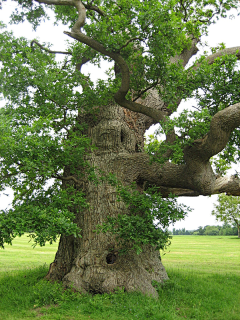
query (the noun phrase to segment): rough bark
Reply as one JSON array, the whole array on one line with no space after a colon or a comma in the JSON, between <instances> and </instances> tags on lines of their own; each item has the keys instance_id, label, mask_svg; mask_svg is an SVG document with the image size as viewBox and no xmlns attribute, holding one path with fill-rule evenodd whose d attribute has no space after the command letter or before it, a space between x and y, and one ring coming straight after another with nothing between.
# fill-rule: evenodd
<instances>
[{"instance_id":1,"label":"rough bark","mask_svg":"<svg viewBox=\"0 0 240 320\"><path fill-rule=\"evenodd\" d=\"M156 297L157 293L152 284L153 279L160 282L168 278L160 258L159 251L151 247L144 247L142 252L139 256L133 250L123 256L118 253L121 248L112 234L95 233L97 225L103 223L109 214L113 217L119 214L128 212L123 202L117 200L116 188L105 182L99 184L86 180L81 187L85 192L89 208L83 211L76 209L76 221L81 230L81 238L75 239L71 237L62 236L55 259L50 268L47 278L55 280L63 280L65 285L73 285L75 289L81 292L91 292L95 293L112 292L118 287L123 287L128 291L140 291ZM139 164L133 157L140 152L137 143L140 137L139 133L130 128L132 124L126 116L122 107L111 106L102 109L94 124L89 123L88 134L98 149L88 157L88 161L94 166L108 173L114 173L124 185L128 185L134 181L138 182L139 172ZM65 179L62 183L70 183ZM128 166L130 161L132 165Z\"/></svg>"}]
</instances>

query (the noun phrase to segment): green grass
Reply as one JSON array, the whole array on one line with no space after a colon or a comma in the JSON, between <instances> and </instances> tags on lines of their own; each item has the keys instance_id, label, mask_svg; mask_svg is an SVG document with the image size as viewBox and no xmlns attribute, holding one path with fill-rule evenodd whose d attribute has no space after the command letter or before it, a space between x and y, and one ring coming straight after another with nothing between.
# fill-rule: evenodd
<instances>
[{"instance_id":1,"label":"green grass","mask_svg":"<svg viewBox=\"0 0 240 320\"><path fill-rule=\"evenodd\" d=\"M160 299L155 300L138 293L129 294L119 290L116 294L92 295L79 295L70 290L63 290L61 284L53 284L41 279L47 274L47 264L53 261L56 245L32 249L26 237L15 240L13 246L6 246L6 250L0 250L0 320L29 320L34 319L55 320L90 320L129 320L138 319L143 320L147 319L154 320L181 320L185 319L206 320L240 320L240 274L239 270L240 254L240 240L233 237L174 236L171 246L162 259L171 279L162 286L157 285Z\"/></svg>"},{"instance_id":2,"label":"green grass","mask_svg":"<svg viewBox=\"0 0 240 320\"><path fill-rule=\"evenodd\" d=\"M33 248L33 241L29 242L29 238L26 234L20 238L16 238L13 242L13 245L6 245L4 249L0 249L0 277L7 272L10 272L16 270L24 270L40 266L44 264L50 264L54 259L55 254L57 249L57 245L55 242L53 245L47 244L43 247L35 246L37 247Z\"/></svg>"},{"instance_id":3,"label":"green grass","mask_svg":"<svg viewBox=\"0 0 240 320\"><path fill-rule=\"evenodd\" d=\"M165 267L169 269L170 268L185 270L196 273L208 273L223 274L228 273L240 276L240 238L232 236L173 236L171 246L162 255L162 260Z\"/></svg>"}]
</instances>

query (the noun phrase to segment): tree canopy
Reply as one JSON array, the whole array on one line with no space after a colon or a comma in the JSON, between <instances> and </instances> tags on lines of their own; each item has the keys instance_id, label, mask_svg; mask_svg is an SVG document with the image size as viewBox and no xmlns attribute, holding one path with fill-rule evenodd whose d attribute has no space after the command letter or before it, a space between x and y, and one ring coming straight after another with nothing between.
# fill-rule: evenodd
<instances>
[{"instance_id":1,"label":"tree canopy","mask_svg":"<svg viewBox=\"0 0 240 320\"><path fill-rule=\"evenodd\" d=\"M136 131L135 164L144 167L137 181L148 181L148 185L157 187L164 198L170 194L195 196L226 192L233 195L240 195L239 178L225 176L227 167L239 160L240 132L240 77L238 67L240 47L226 48L224 44L205 53L190 66L186 65L190 58L197 53L201 36L208 33L208 26L221 17L226 17L229 10L239 8L239 0L192 0L188 1L130 0L97 0L91 1L69 0L16 0L17 8L11 15L12 23L30 22L35 30L52 13L56 22L66 25L65 36L75 40L70 42L66 50L52 51L51 46L34 39L17 38L1 23L0 48L0 91L6 102L5 107L0 109L0 130L1 134L0 149L0 175L1 191L10 186L14 191L14 198L11 210L2 210L0 217L0 244L11 242L12 238L27 231L31 232L37 243L43 244L47 240L54 241L59 234L80 235L75 219L75 206L83 209L89 206L83 190L75 188L86 178L99 184L99 174L105 176L89 160L88 155L101 147L103 142L87 135L90 118L92 124L102 111L97 107L117 105L127 110L141 115L146 127L160 122L160 130L143 148L135 122L129 118L129 127ZM108 79L93 83L88 75L81 73L82 66L87 63L100 66L102 60L115 62L108 70ZM182 100L193 97L198 101L197 110L184 111L179 115L172 118ZM167 211L171 220L183 217L183 210L179 208ZM164 141L159 142L158 135L164 133L166 137ZM9 1L2 2L2 11ZM60 54L64 57L60 60L55 57ZM119 139L124 142L124 133Z\"/></svg>"}]
</instances>

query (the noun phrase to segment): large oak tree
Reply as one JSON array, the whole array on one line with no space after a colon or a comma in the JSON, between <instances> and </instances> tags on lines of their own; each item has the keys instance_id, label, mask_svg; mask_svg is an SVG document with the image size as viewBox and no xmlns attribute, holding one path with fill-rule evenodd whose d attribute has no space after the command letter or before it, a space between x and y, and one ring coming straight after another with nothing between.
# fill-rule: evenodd
<instances>
[{"instance_id":1,"label":"large oak tree","mask_svg":"<svg viewBox=\"0 0 240 320\"><path fill-rule=\"evenodd\" d=\"M65 285L72 285L81 292L111 292L117 287L124 287L127 291L138 290L157 296L151 281L163 281L167 276L158 252L167 242L168 234L166 228L170 222L184 217L184 208L178 205L172 195L183 196L193 196L226 193L230 195L240 195L240 182L238 176L225 176L225 169L239 158L240 130L240 77L237 66L240 55L240 47L226 48L223 44L207 53L190 66L188 62L195 55L210 24L220 17L225 17L228 10L238 7L238 1L234 0L130 0L95 0L91 1L69 0L16 0L17 9L12 15L12 22L17 23L27 20L36 28L50 15L55 21L66 25L66 30L62 36L71 39L67 50L53 51L50 46L34 39L30 42L24 38L18 39L1 24L0 47L1 68L0 73L0 89L6 101L5 107L0 109L0 126L1 188L11 187L14 191L13 207L0 213L0 244L10 243L15 236L28 232L41 246L47 241L54 241L61 235L58 251L47 276L48 280L63 280ZM100 80L95 84L81 70L84 64L101 65L103 59L114 63L108 72L108 81ZM198 104L194 109L174 117L181 100L196 97ZM160 123L160 131L145 144L144 133L151 125ZM164 141L157 139L159 134L164 134ZM2 11L9 2L4 0Z\"/></svg>"}]
</instances>

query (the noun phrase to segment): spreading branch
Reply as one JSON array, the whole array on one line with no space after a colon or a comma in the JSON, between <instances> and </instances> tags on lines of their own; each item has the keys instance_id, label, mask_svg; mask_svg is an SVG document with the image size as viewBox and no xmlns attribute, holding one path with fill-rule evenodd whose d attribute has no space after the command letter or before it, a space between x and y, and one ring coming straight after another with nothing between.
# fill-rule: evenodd
<instances>
[{"instance_id":1,"label":"spreading branch","mask_svg":"<svg viewBox=\"0 0 240 320\"><path fill-rule=\"evenodd\" d=\"M165 197L168 197L170 193L180 196L188 196L211 195L225 192L229 195L236 195L240 196L240 179L235 176L217 178L213 171L209 162L199 161L196 167L196 163L188 164L177 165L173 163L167 162L164 164L160 164L156 162L150 163L149 155L145 153L135 153L137 154L125 155L120 154L115 160L117 164L124 174L126 170L126 181L135 181L142 186L155 186L159 188L159 192Z\"/></svg>"},{"instance_id":2,"label":"spreading branch","mask_svg":"<svg viewBox=\"0 0 240 320\"><path fill-rule=\"evenodd\" d=\"M209 65L212 65L215 61L218 58L222 56L229 55L235 55L240 61L240 46L236 47L228 48L226 48L215 53L206 57L204 60L205 61L207 61ZM189 68L189 69L193 70L197 70L201 65L201 63L197 63L197 64Z\"/></svg>"},{"instance_id":3,"label":"spreading branch","mask_svg":"<svg viewBox=\"0 0 240 320\"><path fill-rule=\"evenodd\" d=\"M97 12L98 14L102 16L106 16L106 13L98 7L94 5L88 4L83 3L83 5L84 5L86 9Z\"/></svg>"},{"instance_id":4,"label":"spreading branch","mask_svg":"<svg viewBox=\"0 0 240 320\"><path fill-rule=\"evenodd\" d=\"M61 54L72 55L72 52L66 51L54 51L47 48L46 48L37 41L36 40L32 40L31 42L31 46L34 50L34 44L35 44L43 50L49 53L56 54Z\"/></svg>"},{"instance_id":5,"label":"spreading branch","mask_svg":"<svg viewBox=\"0 0 240 320\"><path fill-rule=\"evenodd\" d=\"M130 88L130 74L128 66L126 62L123 58L119 53L112 52L107 50L102 44L95 40L87 36L78 30L76 33L74 28L74 32L63 32L68 36L81 42L87 45L100 53L113 59L120 68L122 78L121 85L119 89L114 96L115 102L121 106L126 108L132 111L141 113L146 115L152 118L157 121L163 120L164 116L164 112L160 110L154 108L150 108L146 106L126 99L126 96Z\"/></svg>"},{"instance_id":6,"label":"spreading branch","mask_svg":"<svg viewBox=\"0 0 240 320\"><path fill-rule=\"evenodd\" d=\"M188 162L194 159L205 161L207 161L213 156L217 154L223 150L228 143L231 132L240 125L240 103L235 104L218 112L212 119L210 126L210 130L206 136L202 139L196 140L193 146L186 147L184 151L185 155L185 161Z\"/></svg>"}]
</instances>

